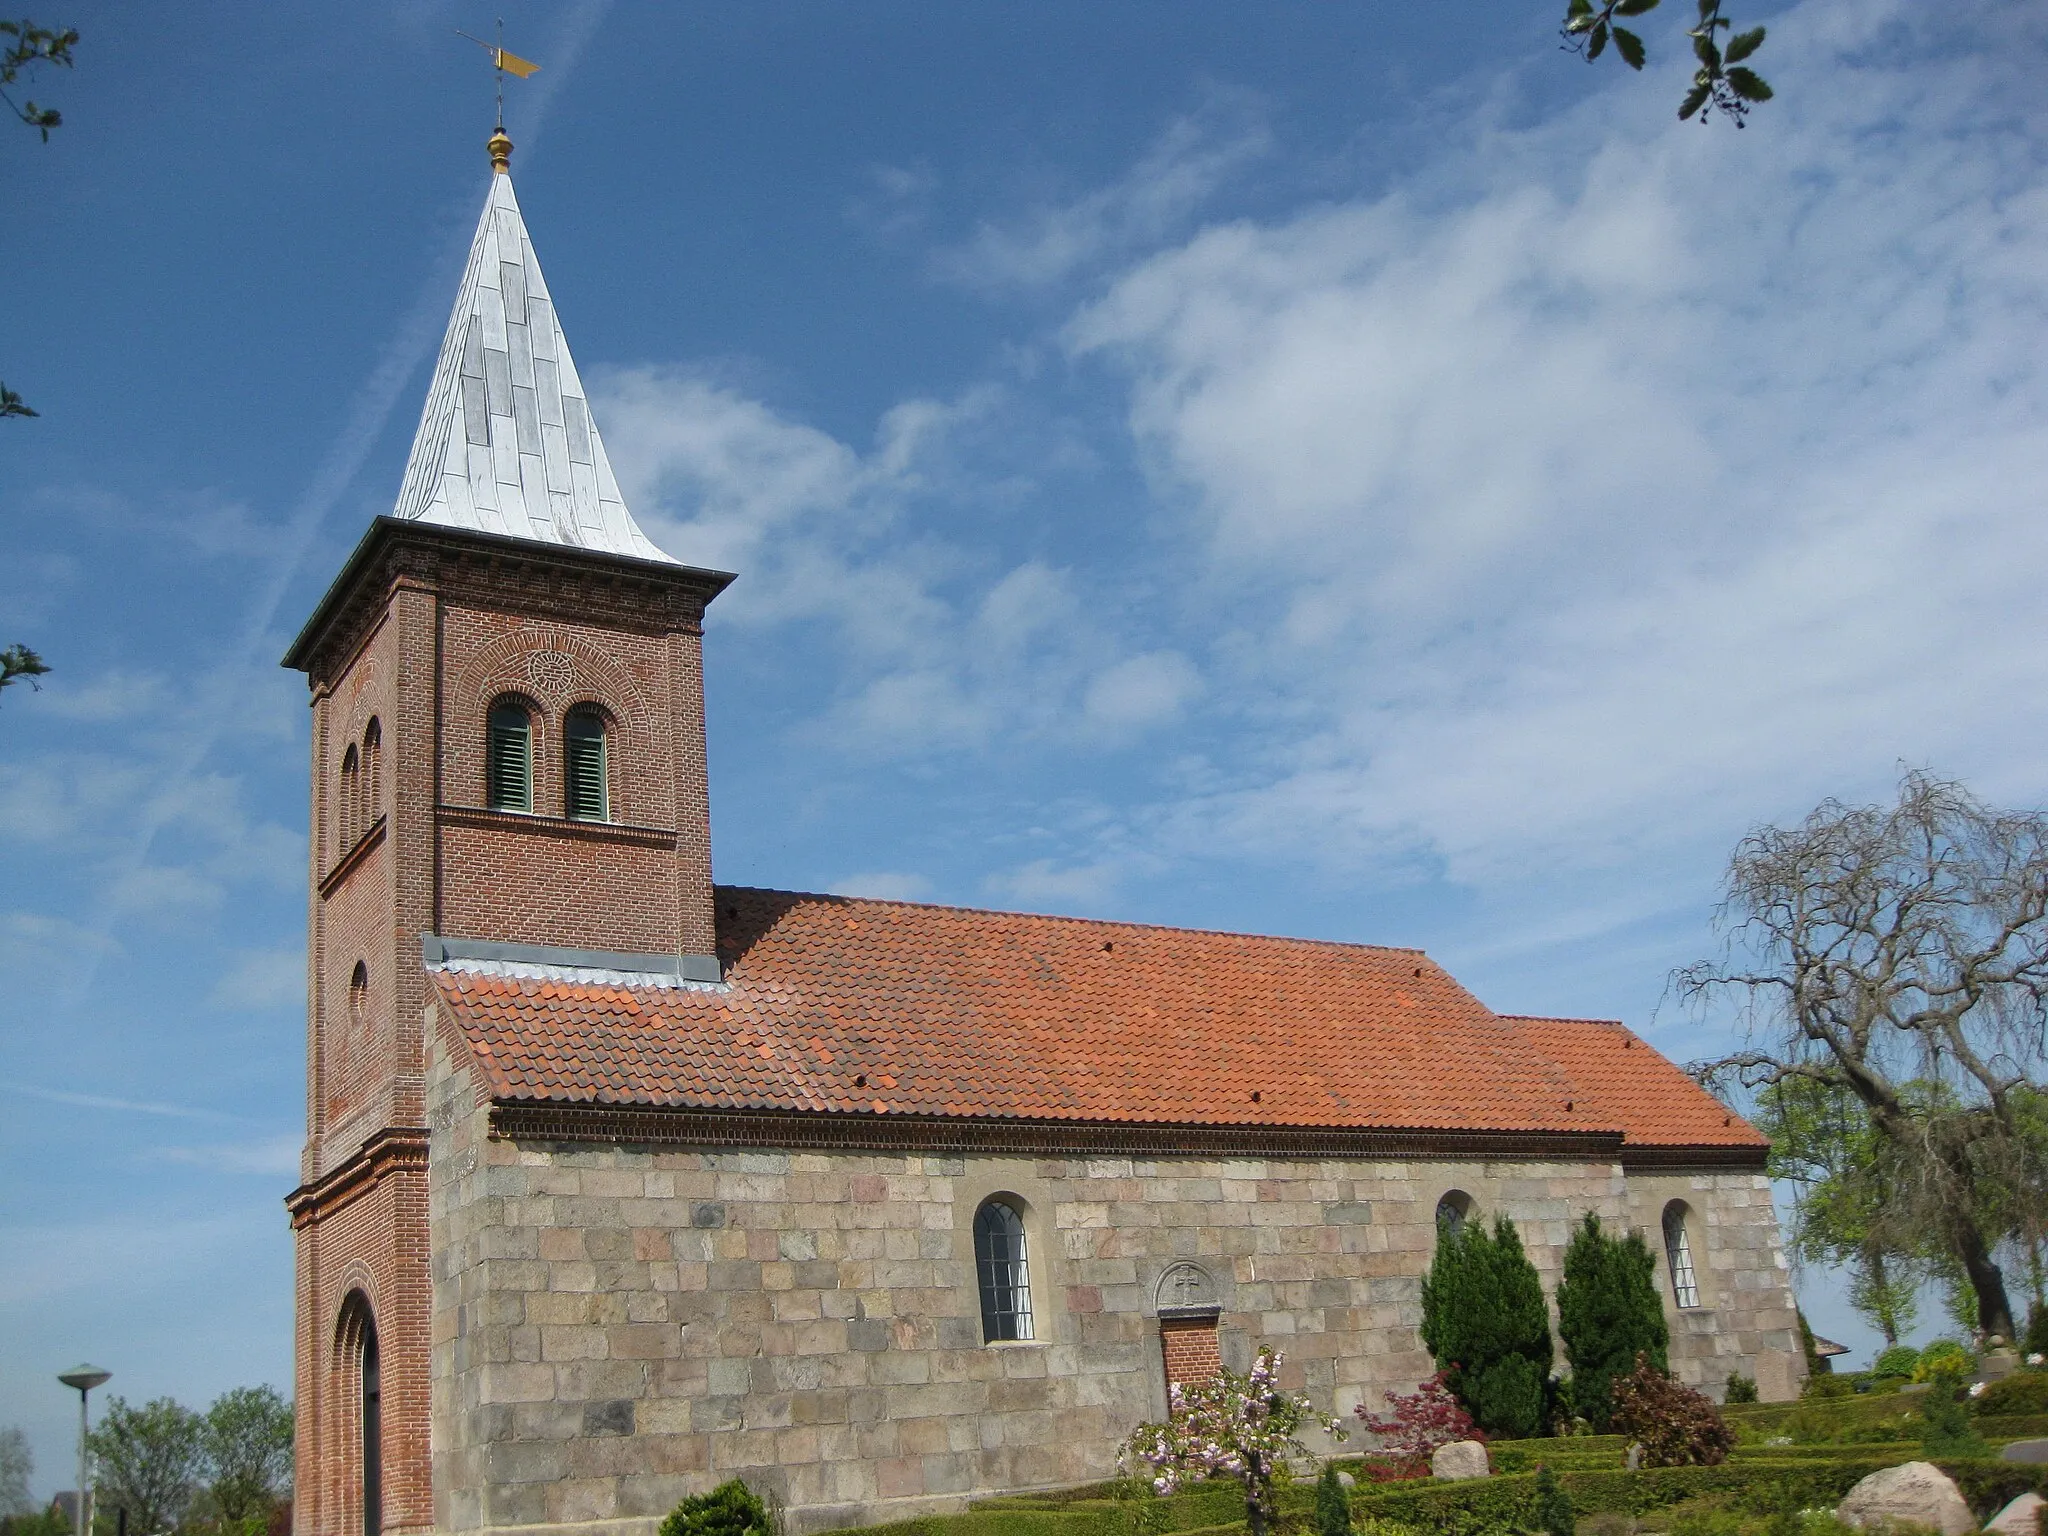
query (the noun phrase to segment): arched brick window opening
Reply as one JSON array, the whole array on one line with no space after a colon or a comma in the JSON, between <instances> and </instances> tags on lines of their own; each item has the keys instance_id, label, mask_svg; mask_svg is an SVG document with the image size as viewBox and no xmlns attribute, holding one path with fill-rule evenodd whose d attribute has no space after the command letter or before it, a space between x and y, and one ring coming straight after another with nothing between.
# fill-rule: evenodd
<instances>
[{"instance_id":1,"label":"arched brick window opening","mask_svg":"<svg viewBox=\"0 0 2048 1536\"><path fill-rule=\"evenodd\" d=\"M609 733L604 715L595 706L581 705L571 710L565 719L563 748L565 813L569 819L604 822L611 819L609 788Z\"/></svg>"},{"instance_id":2,"label":"arched brick window opening","mask_svg":"<svg viewBox=\"0 0 2048 1536\"><path fill-rule=\"evenodd\" d=\"M381 723L374 717L369 721L364 734L361 753L362 804L360 826L365 832L377 820L381 807Z\"/></svg>"},{"instance_id":3,"label":"arched brick window opening","mask_svg":"<svg viewBox=\"0 0 2048 1536\"><path fill-rule=\"evenodd\" d=\"M978 1284L985 1342L1031 1340L1033 1333L1025 1226L1020 1210L1005 1198L997 1197L985 1201L976 1213L973 1230Z\"/></svg>"},{"instance_id":4,"label":"arched brick window opening","mask_svg":"<svg viewBox=\"0 0 2048 1536\"><path fill-rule=\"evenodd\" d=\"M344 852L353 846L357 832L357 810L361 779L358 748L352 743L346 750L342 761L337 811L340 850Z\"/></svg>"},{"instance_id":5,"label":"arched brick window opening","mask_svg":"<svg viewBox=\"0 0 2048 1536\"><path fill-rule=\"evenodd\" d=\"M366 962L359 960L354 967L350 980L348 1002L349 1022L354 1032L359 1034L366 1028L368 1009L368 992L369 982Z\"/></svg>"},{"instance_id":6,"label":"arched brick window opening","mask_svg":"<svg viewBox=\"0 0 2048 1536\"><path fill-rule=\"evenodd\" d=\"M344 1484L344 1495L357 1505L362 1536L382 1536L383 1516L381 1363L377 1331L369 1301L360 1290L351 1292L343 1306L337 1336L338 1377L347 1396L342 1421L352 1427L352 1476Z\"/></svg>"},{"instance_id":7,"label":"arched brick window opening","mask_svg":"<svg viewBox=\"0 0 2048 1536\"><path fill-rule=\"evenodd\" d=\"M502 697L489 710L487 733L486 804L490 809L531 813L533 806L533 730L531 713L520 700Z\"/></svg>"},{"instance_id":8,"label":"arched brick window opening","mask_svg":"<svg viewBox=\"0 0 2048 1536\"><path fill-rule=\"evenodd\" d=\"M1700 1304L1700 1295L1688 1231L1689 1208L1683 1201L1672 1201L1664 1209L1662 1224L1668 1269L1675 1305L1681 1309L1697 1308Z\"/></svg>"},{"instance_id":9,"label":"arched brick window opening","mask_svg":"<svg viewBox=\"0 0 2048 1536\"><path fill-rule=\"evenodd\" d=\"M1439 1233L1455 1237L1460 1233L1474 1210L1474 1202L1468 1194L1459 1190L1452 1190L1445 1193L1438 1202L1435 1213L1436 1223Z\"/></svg>"}]
</instances>

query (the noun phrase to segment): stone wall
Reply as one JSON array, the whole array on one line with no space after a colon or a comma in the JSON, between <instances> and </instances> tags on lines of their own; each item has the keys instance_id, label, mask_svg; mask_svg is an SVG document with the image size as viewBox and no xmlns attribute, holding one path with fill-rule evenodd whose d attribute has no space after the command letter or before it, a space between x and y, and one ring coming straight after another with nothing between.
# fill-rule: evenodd
<instances>
[{"instance_id":1,"label":"stone wall","mask_svg":"<svg viewBox=\"0 0 2048 1536\"><path fill-rule=\"evenodd\" d=\"M558 1527L641 1536L681 1497L736 1475L783 1500L796 1531L956 1507L969 1494L1076 1483L1110 1474L1115 1446L1134 1424L1164 1412L1158 1287L1170 1266L1192 1260L1215 1287L1225 1362L1241 1368L1262 1340L1286 1349L1289 1379L1338 1414L1413 1384L1434 1368L1415 1337L1438 1200L1452 1188L1515 1218L1550 1288L1572 1225L1588 1208L1620 1222L1671 1184L1712 1214L1715 1298L1740 1299L1725 1337L1713 1306L1684 1321L1685 1360L1777 1379L1741 1350L1779 1337L1759 1321L1790 1306L1767 1197L1750 1177L1660 1175L1655 1192L1635 1197L1612 1164L888 1156L860 1153L712 1152L490 1140L464 1070L442 1067L434 1087L432 1159L436 1522L445 1530ZM1025 1213L1037 1338L983 1345L970 1244L974 1209L1001 1192Z\"/></svg>"}]
</instances>

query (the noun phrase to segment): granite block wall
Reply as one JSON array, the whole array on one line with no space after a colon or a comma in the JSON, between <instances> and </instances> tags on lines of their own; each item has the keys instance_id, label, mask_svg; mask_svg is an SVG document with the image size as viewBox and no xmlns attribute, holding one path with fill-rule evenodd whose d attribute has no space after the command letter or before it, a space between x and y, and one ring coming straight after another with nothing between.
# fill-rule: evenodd
<instances>
[{"instance_id":1,"label":"granite block wall","mask_svg":"<svg viewBox=\"0 0 2048 1536\"><path fill-rule=\"evenodd\" d=\"M1261 1341L1286 1349L1290 1381L1338 1414L1416 1383L1434 1368L1415 1336L1438 1199L1453 1188L1514 1217L1549 1288L1580 1214L1640 1224L1637 1209L1678 1188L1708 1216L1716 1303L1677 1329L1696 1374L1777 1376L1747 1350L1787 1343L1769 1324L1790 1305L1767 1196L1747 1175L1663 1176L1640 1196L1613 1164L909 1156L846 1152L732 1152L493 1140L460 1065L443 1064L433 1089L432 1142L434 1476L437 1524L449 1531L554 1528L643 1536L679 1498L735 1475L782 1501L797 1532L956 1507L972 1494L1077 1483L1113 1473L1115 1447L1135 1424L1164 1413L1161 1284L1191 1263L1214 1290L1224 1362L1241 1369ZM1000 1192L1025 1214L1036 1338L982 1343L970 1226L980 1201Z\"/></svg>"}]
</instances>

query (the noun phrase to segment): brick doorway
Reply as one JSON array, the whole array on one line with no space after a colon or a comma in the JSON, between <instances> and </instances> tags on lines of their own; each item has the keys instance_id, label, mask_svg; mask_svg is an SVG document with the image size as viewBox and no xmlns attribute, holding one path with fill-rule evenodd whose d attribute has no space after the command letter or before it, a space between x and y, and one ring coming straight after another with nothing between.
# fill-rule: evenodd
<instances>
[{"instance_id":1,"label":"brick doorway","mask_svg":"<svg viewBox=\"0 0 2048 1536\"><path fill-rule=\"evenodd\" d=\"M1186 1385L1215 1376L1221 1370L1221 1363L1216 1312L1205 1315L1161 1318L1161 1337L1164 1372L1169 1389L1176 1384Z\"/></svg>"}]
</instances>

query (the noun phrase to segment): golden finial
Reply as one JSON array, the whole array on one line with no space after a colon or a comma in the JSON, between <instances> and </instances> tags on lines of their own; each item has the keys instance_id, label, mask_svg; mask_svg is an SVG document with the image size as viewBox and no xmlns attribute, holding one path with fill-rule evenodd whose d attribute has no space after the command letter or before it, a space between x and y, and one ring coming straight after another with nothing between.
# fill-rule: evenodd
<instances>
[{"instance_id":1,"label":"golden finial","mask_svg":"<svg viewBox=\"0 0 2048 1536\"><path fill-rule=\"evenodd\" d=\"M487 148L490 154L495 174L509 174L509 159L515 146L500 125L487 142Z\"/></svg>"}]
</instances>

